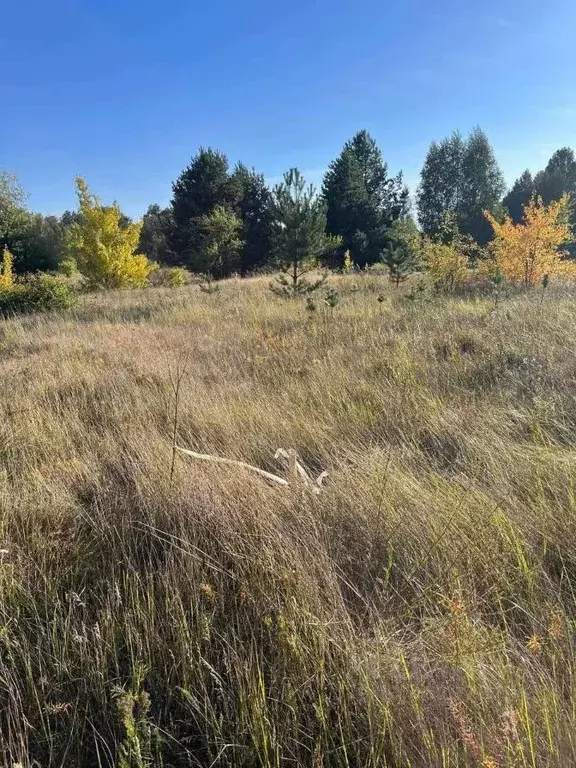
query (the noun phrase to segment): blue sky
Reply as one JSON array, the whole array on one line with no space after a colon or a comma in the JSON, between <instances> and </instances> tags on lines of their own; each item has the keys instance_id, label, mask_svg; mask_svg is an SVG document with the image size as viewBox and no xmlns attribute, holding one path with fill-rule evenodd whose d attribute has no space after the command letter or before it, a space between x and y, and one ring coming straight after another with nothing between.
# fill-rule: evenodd
<instances>
[{"instance_id":1,"label":"blue sky","mask_svg":"<svg viewBox=\"0 0 576 768\"><path fill-rule=\"evenodd\" d=\"M301 168L315 184L347 138L364 126L375 136L393 173L400 169L414 188L428 144L457 128L465 132L477 123L487 131L509 184L526 166L538 171L557 147L576 144L576 86L574 58L576 3L572 0L485 0L481 4L460 0L330 0L295 0L283 3L255 0L199 2L134 0L23 0L4 4L0 29L0 166L15 171L30 194L30 208L54 214L75 206L73 177L80 172L103 200L117 199L129 215L141 216L150 202L168 202L171 183L201 144L225 150L231 162L241 159L275 181L292 164Z\"/></svg>"}]
</instances>

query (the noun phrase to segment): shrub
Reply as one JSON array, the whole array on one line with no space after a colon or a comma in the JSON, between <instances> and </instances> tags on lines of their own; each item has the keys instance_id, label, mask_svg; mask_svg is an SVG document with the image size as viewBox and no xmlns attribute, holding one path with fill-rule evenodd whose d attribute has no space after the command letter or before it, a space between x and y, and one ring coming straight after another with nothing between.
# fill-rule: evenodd
<instances>
[{"instance_id":1,"label":"shrub","mask_svg":"<svg viewBox=\"0 0 576 768\"><path fill-rule=\"evenodd\" d=\"M189 280L189 273L184 268L178 267L161 267L154 272L151 278L152 285L160 287L169 287L171 288L182 287L188 284Z\"/></svg>"},{"instance_id":2,"label":"shrub","mask_svg":"<svg viewBox=\"0 0 576 768\"><path fill-rule=\"evenodd\" d=\"M45 311L64 310L69 309L75 303L75 296L68 285L62 279L42 274L29 276L20 282L8 287L0 288L0 314L7 315Z\"/></svg>"},{"instance_id":3,"label":"shrub","mask_svg":"<svg viewBox=\"0 0 576 768\"><path fill-rule=\"evenodd\" d=\"M13 257L10 251L6 248L4 248L1 267L0 265L0 290L10 289L14 285L13 268L12 270L13 262Z\"/></svg>"},{"instance_id":4,"label":"shrub","mask_svg":"<svg viewBox=\"0 0 576 768\"><path fill-rule=\"evenodd\" d=\"M78 269L77 263L75 259L71 257L69 257L60 262L58 270L60 274L66 277L73 277L77 273Z\"/></svg>"},{"instance_id":5,"label":"shrub","mask_svg":"<svg viewBox=\"0 0 576 768\"><path fill-rule=\"evenodd\" d=\"M159 266L148 260L146 256L136 253L140 235L141 223L126 223L125 218L117 204L110 206L103 206L98 198L89 192L86 182L79 176L76 180L81 216L68 230L68 247L70 255L77 260L81 271L92 288L136 288L145 285L150 275Z\"/></svg>"},{"instance_id":6,"label":"shrub","mask_svg":"<svg viewBox=\"0 0 576 768\"><path fill-rule=\"evenodd\" d=\"M569 221L571 201L569 195L565 194L557 201L544 205L541 198L534 196L524 208L523 221L520 225L515 223L508 217L500 224L489 212L485 212L485 216L493 228L495 236L492 246L493 259L483 265L489 273L493 273L496 268L500 269L505 279L511 283L521 285L527 288L540 284L545 276L568 275L573 277L576 273L573 262L564 258L569 253L561 248L572 238Z\"/></svg>"},{"instance_id":7,"label":"shrub","mask_svg":"<svg viewBox=\"0 0 576 768\"><path fill-rule=\"evenodd\" d=\"M468 259L455 244L448 245L428 240L423 243L422 250L422 258L433 280L435 287L441 290L453 291L464 283L468 275Z\"/></svg>"}]
</instances>

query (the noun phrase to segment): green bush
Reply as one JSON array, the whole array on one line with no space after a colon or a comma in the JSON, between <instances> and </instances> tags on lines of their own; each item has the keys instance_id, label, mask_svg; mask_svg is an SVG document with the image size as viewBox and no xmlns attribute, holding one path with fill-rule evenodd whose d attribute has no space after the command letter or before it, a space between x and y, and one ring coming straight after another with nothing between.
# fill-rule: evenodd
<instances>
[{"instance_id":1,"label":"green bush","mask_svg":"<svg viewBox=\"0 0 576 768\"><path fill-rule=\"evenodd\" d=\"M47 275L31 275L11 287L0 291L0 314L8 315L55 310L63 310L68 309L75 303L75 295L67 284L61 279Z\"/></svg>"},{"instance_id":2,"label":"green bush","mask_svg":"<svg viewBox=\"0 0 576 768\"><path fill-rule=\"evenodd\" d=\"M160 267L150 276L150 283L155 286L160 287L168 287L173 288L185 286L190 282L190 273L185 269L181 267Z\"/></svg>"},{"instance_id":3,"label":"green bush","mask_svg":"<svg viewBox=\"0 0 576 768\"><path fill-rule=\"evenodd\" d=\"M71 277L75 275L78 271L77 263L75 259L70 257L71 258L67 258L60 262L58 270L60 274L66 277Z\"/></svg>"}]
</instances>

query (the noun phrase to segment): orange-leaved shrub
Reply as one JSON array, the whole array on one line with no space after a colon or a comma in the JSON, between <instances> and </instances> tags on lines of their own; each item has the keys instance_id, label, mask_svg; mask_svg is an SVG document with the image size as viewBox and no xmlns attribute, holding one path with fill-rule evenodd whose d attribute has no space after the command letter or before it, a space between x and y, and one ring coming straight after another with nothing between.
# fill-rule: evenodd
<instances>
[{"instance_id":1,"label":"orange-leaved shrub","mask_svg":"<svg viewBox=\"0 0 576 768\"><path fill-rule=\"evenodd\" d=\"M556 201L544 206L541 198L534 196L524 208L523 223L515 224L510 217L506 217L502 223L498 222L489 211L483 213L494 229L495 238L491 245L492 256L481 267L488 274L499 268L507 282L528 287L536 285L542 281L545 276L571 275L576 276L576 266L565 258L566 253L561 247L571 240L571 230L569 221L570 207L570 196L566 194Z\"/></svg>"}]
</instances>

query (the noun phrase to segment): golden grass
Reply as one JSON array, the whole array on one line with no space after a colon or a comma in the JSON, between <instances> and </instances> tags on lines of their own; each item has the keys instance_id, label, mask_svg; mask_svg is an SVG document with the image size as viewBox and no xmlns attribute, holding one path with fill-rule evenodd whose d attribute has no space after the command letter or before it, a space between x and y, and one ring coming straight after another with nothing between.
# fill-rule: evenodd
<instances>
[{"instance_id":1,"label":"golden grass","mask_svg":"<svg viewBox=\"0 0 576 768\"><path fill-rule=\"evenodd\" d=\"M500 302L475 297L409 301L377 276L331 278L342 296L338 307L307 312L302 302L281 301L268 293L266 280L226 281L218 293L207 295L192 287L88 296L71 315L20 318L0 324L1 420L0 509L0 764L30 766L244 766L281 767L567 766L576 763L576 662L573 645L576 614L576 358L574 354L576 291L551 287L542 304L537 291ZM318 496L297 485L271 488L259 477L234 466L214 465L177 456L172 482L172 375L186 363L179 404L178 445L244 462L277 474L276 448L294 448L313 477L328 469L329 481Z\"/></svg>"}]
</instances>

